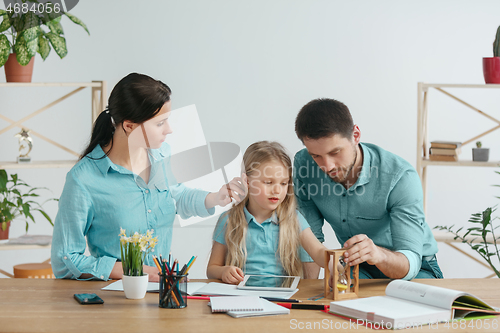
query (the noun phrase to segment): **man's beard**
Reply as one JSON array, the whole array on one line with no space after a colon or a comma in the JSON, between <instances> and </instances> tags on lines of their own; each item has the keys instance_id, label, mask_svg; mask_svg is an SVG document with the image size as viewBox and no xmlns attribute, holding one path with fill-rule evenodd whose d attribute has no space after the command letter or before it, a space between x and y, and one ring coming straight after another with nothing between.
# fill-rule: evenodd
<instances>
[{"instance_id":1,"label":"man's beard","mask_svg":"<svg viewBox=\"0 0 500 333\"><path fill-rule=\"evenodd\" d=\"M345 182L352 170L357 159L357 150L355 145L354 150L355 156L352 162L348 167L344 168L337 169L335 168L329 171L328 174L332 180L333 180L338 183L341 183ZM334 176L330 176L330 173L337 171L336 175ZM344 177L340 178L338 177L341 172L343 176Z\"/></svg>"}]
</instances>

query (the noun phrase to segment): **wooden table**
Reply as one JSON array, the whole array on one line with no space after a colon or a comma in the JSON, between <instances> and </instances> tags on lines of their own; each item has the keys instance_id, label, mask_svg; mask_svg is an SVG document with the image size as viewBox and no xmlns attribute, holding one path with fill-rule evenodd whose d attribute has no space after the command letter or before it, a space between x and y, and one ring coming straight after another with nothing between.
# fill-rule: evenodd
<instances>
[{"instance_id":1,"label":"wooden table","mask_svg":"<svg viewBox=\"0 0 500 333\"><path fill-rule=\"evenodd\" d=\"M158 294L149 292L143 300L127 300L122 292L99 290L111 282L58 280L10 279L0 279L0 332L171 332L214 332L219 333L230 332L234 333L247 332L285 332L334 331L338 332L365 331L373 331L363 326L350 325L349 321L319 311L303 310L291 310L290 315L285 315L234 319L224 313L212 314L206 300L188 300L188 306L184 309L164 309L158 307ZM500 281L496 279L445 279L443 280L417 280L421 283L455 289L472 293L494 306L500 307ZM383 295L389 280L360 280L360 297ZM322 293L323 287L323 280L302 280L299 285L299 291L294 297L305 300L309 297ZM471 327L453 330L440 324L432 329L428 325L418 328L406 329L402 332L483 332L488 330ZM101 305L81 305L73 299L73 294L95 292L106 302ZM489 319L490 326L495 320L497 326L488 331L500 332L500 317ZM326 299L315 302L329 304Z\"/></svg>"}]
</instances>

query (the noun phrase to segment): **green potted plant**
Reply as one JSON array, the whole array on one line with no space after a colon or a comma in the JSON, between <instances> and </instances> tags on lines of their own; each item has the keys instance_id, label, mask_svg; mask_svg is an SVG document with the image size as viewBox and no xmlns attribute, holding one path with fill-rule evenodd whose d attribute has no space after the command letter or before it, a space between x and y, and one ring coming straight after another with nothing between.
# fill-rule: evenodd
<instances>
[{"instance_id":1,"label":"green potted plant","mask_svg":"<svg viewBox=\"0 0 500 333\"><path fill-rule=\"evenodd\" d=\"M143 299L146 293L148 284L148 275L143 272L144 261L148 253L155 250L154 248L158 241L157 237L152 238L153 230L149 230L144 234L140 234L136 232L129 236L126 235L126 230L120 228L120 233L118 236L120 237L121 259L123 272L123 276L122 280L125 296L130 299Z\"/></svg>"},{"instance_id":2,"label":"green potted plant","mask_svg":"<svg viewBox=\"0 0 500 333\"><path fill-rule=\"evenodd\" d=\"M493 217L492 213L496 211L496 206L486 208L483 212L472 214L468 221L472 225L464 230L464 226L454 230L454 225L450 226L437 226L433 229L443 230L453 234L455 240L459 240L463 243L467 244L470 248L478 253L488 264L500 279L500 266L496 266L500 263L500 252L497 243L500 239L495 233L495 231L499 226L494 226L493 222L499 218L497 217ZM492 185L496 187L500 187L500 185ZM495 171L495 173L500 174L500 172ZM495 197L499 199L500 197Z\"/></svg>"},{"instance_id":3,"label":"green potted plant","mask_svg":"<svg viewBox=\"0 0 500 333\"><path fill-rule=\"evenodd\" d=\"M483 57L483 72L486 83L500 84L500 26L499 26L496 33L496 37L493 43L493 57Z\"/></svg>"},{"instance_id":4,"label":"green potted plant","mask_svg":"<svg viewBox=\"0 0 500 333\"><path fill-rule=\"evenodd\" d=\"M27 233L29 226L29 220L36 222L31 212L36 211L41 213L53 227L53 222L46 212L42 209L42 205L30 199L35 197L39 197L38 190L45 188L32 187L17 177L17 174L11 174L9 179L7 172L0 168L0 240L4 240L8 239L9 230L11 222L15 219L22 216L25 220ZM49 199L46 201L57 200L58 199ZM22 189L28 190L23 192Z\"/></svg>"},{"instance_id":5,"label":"green potted plant","mask_svg":"<svg viewBox=\"0 0 500 333\"><path fill-rule=\"evenodd\" d=\"M473 157L473 161L482 162L487 162L489 158L489 148L482 148L482 144L481 141L477 141L476 144L476 148L473 148L472 151Z\"/></svg>"},{"instance_id":6,"label":"green potted plant","mask_svg":"<svg viewBox=\"0 0 500 333\"><path fill-rule=\"evenodd\" d=\"M23 7L10 6L5 10L0 9L0 16L4 19L0 24L0 67L5 66L7 82L31 82L31 76L33 65L34 57L38 52L44 61L47 58L52 48L62 60L67 54L67 50L66 41L61 23L62 15L66 16L73 22L81 26L90 34L85 24L79 19L71 14L62 12L60 4L44 3L40 3L36 0L22 0L23 4L27 6L27 11L24 11Z\"/></svg>"},{"instance_id":7,"label":"green potted plant","mask_svg":"<svg viewBox=\"0 0 500 333\"><path fill-rule=\"evenodd\" d=\"M494 263L500 261L500 254L497 242L498 238L495 234L494 230L496 229L492 222L498 217L492 217L491 215L495 210L492 206L480 213L476 213L472 215L468 222L473 224L471 227L467 228L465 233L461 233L464 227L461 227L454 231L454 225L449 227L445 226L437 226L433 229L443 230L451 233L455 236L454 239L466 244L473 250L477 252L489 265L498 277L500 278L500 267L496 267ZM467 236L469 236L476 236L473 238ZM476 242L479 238L480 242Z\"/></svg>"}]
</instances>

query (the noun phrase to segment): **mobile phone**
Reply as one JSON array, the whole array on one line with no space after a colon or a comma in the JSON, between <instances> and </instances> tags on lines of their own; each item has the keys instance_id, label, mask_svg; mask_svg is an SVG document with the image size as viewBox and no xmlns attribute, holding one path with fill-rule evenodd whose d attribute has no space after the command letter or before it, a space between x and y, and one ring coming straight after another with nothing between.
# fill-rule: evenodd
<instances>
[{"instance_id":1,"label":"mobile phone","mask_svg":"<svg viewBox=\"0 0 500 333\"><path fill-rule=\"evenodd\" d=\"M103 304L104 302L101 298L94 293L84 293L80 294L74 294L74 298L81 304Z\"/></svg>"}]
</instances>

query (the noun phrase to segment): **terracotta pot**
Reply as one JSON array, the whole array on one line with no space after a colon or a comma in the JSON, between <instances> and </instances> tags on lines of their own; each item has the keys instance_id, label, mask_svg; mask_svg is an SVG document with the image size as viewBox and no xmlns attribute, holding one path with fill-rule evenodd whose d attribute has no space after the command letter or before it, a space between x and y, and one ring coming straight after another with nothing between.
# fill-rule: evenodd
<instances>
[{"instance_id":1,"label":"terracotta pot","mask_svg":"<svg viewBox=\"0 0 500 333\"><path fill-rule=\"evenodd\" d=\"M148 285L148 274L141 276L128 276L124 275L122 278L123 287L125 294L126 298L131 299L141 299L145 297Z\"/></svg>"},{"instance_id":2,"label":"terracotta pot","mask_svg":"<svg viewBox=\"0 0 500 333\"><path fill-rule=\"evenodd\" d=\"M0 240L7 240L9 237L9 232L11 221L7 222L7 228L4 230L3 231L1 227L2 223L1 221L0 223Z\"/></svg>"},{"instance_id":3,"label":"terracotta pot","mask_svg":"<svg viewBox=\"0 0 500 333\"><path fill-rule=\"evenodd\" d=\"M6 82L31 82L32 78L33 69L34 61L34 56L26 66L20 65L17 61L15 53L11 53L7 61L4 65L6 77Z\"/></svg>"},{"instance_id":4,"label":"terracotta pot","mask_svg":"<svg viewBox=\"0 0 500 333\"><path fill-rule=\"evenodd\" d=\"M485 84L486 83L500 84L500 57L487 57L483 58L483 72L485 80Z\"/></svg>"}]
</instances>

